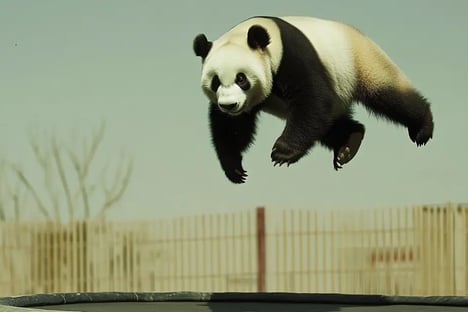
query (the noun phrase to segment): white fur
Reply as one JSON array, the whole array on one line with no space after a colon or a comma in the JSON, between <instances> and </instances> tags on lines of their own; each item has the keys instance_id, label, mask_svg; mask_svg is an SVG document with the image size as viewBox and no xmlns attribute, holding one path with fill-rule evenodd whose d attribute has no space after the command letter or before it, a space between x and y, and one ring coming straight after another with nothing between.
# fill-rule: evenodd
<instances>
[{"instance_id":1,"label":"white fur","mask_svg":"<svg viewBox=\"0 0 468 312\"><path fill-rule=\"evenodd\" d=\"M401 90L409 90L414 89L410 81L401 70L380 47L375 42L352 27L348 27L349 40L350 40L356 68L358 80L360 81L362 87L370 91L377 90L380 88L388 86L392 86Z\"/></svg>"},{"instance_id":2,"label":"white fur","mask_svg":"<svg viewBox=\"0 0 468 312\"><path fill-rule=\"evenodd\" d=\"M238 115L242 110L242 103L246 103L247 97L246 93L235 83L227 87L221 85L218 89L216 93L218 101L218 106L219 104L221 110L232 115ZM230 104L237 104L236 109L232 110L224 110L222 106L224 105L228 105Z\"/></svg>"},{"instance_id":3,"label":"white fur","mask_svg":"<svg viewBox=\"0 0 468 312\"><path fill-rule=\"evenodd\" d=\"M220 103L220 98L211 89L211 81L216 74L219 78L221 83L220 89L236 87L235 80L236 74L240 72L244 73L251 84L252 88L246 91L244 91L238 88L239 92L229 92L231 103L237 103L241 110L248 111L255 105L266 99L270 93L272 88L272 75L269 69L269 58L254 51L245 48L246 43L242 44L221 42L215 41L212 49L205 60L202 72L202 87L204 91L213 103ZM237 94L237 98L233 95Z\"/></svg>"},{"instance_id":4,"label":"white fur","mask_svg":"<svg viewBox=\"0 0 468 312\"><path fill-rule=\"evenodd\" d=\"M309 17L294 16L283 17L281 18L301 30L313 45L317 52L322 62L327 69L333 81L336 92L343 102L347 103L351 99L356 85L357 79L351 44L349 38L345 25L332 21Z\"/></svg>"},{"instance_id":5,"label":"white fur","mask_svg":"<svg viewBox=\"0 0 468 312\"><path fill-rule=\"evenodd\" d=\"M273 72L277 71L281 61L282 55L282 45L280 32L275 22L268 18L251 18L240 23L233 27L214 42L212 50L215 51L217 46L222 46L228 43L234 43L241 46L246 47L247 41L247 33L250 27L254 25L260 25L266 29L270 37L271 41L267 47L265 55L268 59L269 67Z\"/></svg>"},{"instance_id":6,"label":"white fur","mask_svg":"<svg viewBox=\"0 0 468 312\"><path fill-rule=\"evenodd\" d=\"M212 91L210 87L213 76L217 74L221 82L220 89L230 89L228 98L231 103L237 103L239 111L248 111L255 105L266 99L271 93L273 81L272 72L276 72L280 64L282 53L282 48L279 30L276 25L272 20L264 18L252 18L237 25L224 34L219 39L213 41L213 45L203 64L201 85L205 93L213 103L221 103L221 101L228 101L226 97L222 99ZM250 27L259 24L266 28L272 41L264 52L253 51L247 47L247 32ZM234 92L237 86L234 82L237 72L243 72L251 84L251 88L245 92L239 88ZM236 112L228 112L232 115Z\"/></svg>"}]
</instances>

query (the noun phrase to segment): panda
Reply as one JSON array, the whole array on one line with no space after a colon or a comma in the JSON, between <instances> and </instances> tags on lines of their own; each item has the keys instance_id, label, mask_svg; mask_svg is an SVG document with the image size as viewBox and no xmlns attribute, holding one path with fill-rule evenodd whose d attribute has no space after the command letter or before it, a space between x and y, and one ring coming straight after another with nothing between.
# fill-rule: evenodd
<instances>
[{"instance_id":1,"label":"panda","mask_svg":"<svg viewBox=\"0 0 468 312\"><path fill-rule=\"evenodd\" d=\"M271 149L271 159L274 165L293 164L302 158L317 143L333 152L333 166L336 171L356 156L365 133L365 126L352 118L352 103L359 102L374 115L407 128L410 138L417 146L424 145L432 138L434 125L430 104L415 88L402 71L377 44L354 27L341 22L311 17L295 16L280 17L266 16L257 16L244 20L213 41L209 41L205 34L198 34L193 41L193 50L196 56L201 58L201 89L209 100L209 120L212 142L221 166L228 179L234 183L245 183L247 174L242 165L243 155L254 141L257 121L260 112L265 112L284 120L286 125Z\"/></svg>"}]
</instances>

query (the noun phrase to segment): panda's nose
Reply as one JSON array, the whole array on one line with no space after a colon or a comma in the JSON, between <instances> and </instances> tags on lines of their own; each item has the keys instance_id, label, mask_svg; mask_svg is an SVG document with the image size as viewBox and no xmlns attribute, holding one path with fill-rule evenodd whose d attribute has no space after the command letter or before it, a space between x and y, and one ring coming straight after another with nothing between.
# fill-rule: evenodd
<instances>
[{"instance_id":1,"label":"panda's nose","mask_svg":"<svg viewBox=\"0 0 468 312\"><path fill-rule=\"evenodd\" d=\"M237 103L223 104L219 103L220 108L225 109L223 110L231 111L235 109L237 105Z\"/></svg>"}]
</instances>

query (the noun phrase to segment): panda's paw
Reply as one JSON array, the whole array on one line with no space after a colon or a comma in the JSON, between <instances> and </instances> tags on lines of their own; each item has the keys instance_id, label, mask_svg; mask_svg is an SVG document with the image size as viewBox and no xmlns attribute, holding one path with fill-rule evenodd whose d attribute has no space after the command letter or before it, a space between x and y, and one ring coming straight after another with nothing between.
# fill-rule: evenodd
<instances>
[{"instance_id":1,"label":"panda's paw","mask_svg":"<svg viewBox=\"0 0 468 312\"><path fill-rule=\"evenodd\" d=\"M305 153L303 150L294 147L282 140L277 140L273 147L271 155L271 159L274 165L274 166L278 165L280 166L284 164L290 165L298 161L301 157L305 155Z\"/></svg>"},{"instance_id":2,"label":"panda's paw","mask_svg":"<svg viewBox=\"0 0 468 312\"><path fill-rule=\"evenodd\" d=\"M247 172L244 169L240 168L238 168L233 170L227 171L225 169L225 173L228 179L232 182L236 184L240 184L245 183L246 180L248 175L247 176Z\"/></svg>"},{"instance_id":3,"label":"panda's paw","mask_svg":"<svg viewBox=\"0 0 468 312\"><path fill-rule=\"evenodd\" d=\"M408 130L410 138L417 146L421 146L426 144L432 137L433 133L433 127L432 125L428 125L426 126L421 128L417 130L411 129Z\"/></svg>"},{"instance_id":4,"label":"panda's paw","mask_svg":"<svg viewBox=\"0 0 468 312\"><path fill-rule=\"evenodd\" d=\"M355 132L350 135L345 145L340 147L334 154L333 164L335 170L341 169L343 165L347 163L352 160L358 151L364 136L364 132Z\"/></svg>"},{"instance_id":5,"label":"panda's paw","mask_svg":"<svg viewBox=\"0 0 468 312\"><path fill-rule=\"evenodd\" d=\"M409 127L408 130L409 135L411 140L419 146L425 145L428 141L432 138L433 134L434 125L431 114L426 114L426 116L422 125L423 126L413 127Z\"/></svg>"},{"instance_id":6,"label":"panda's paw","mask_svg":"<svg viewBox=\"0 0 468 312\"><path fill-rule=\"evenodd\" d=\"M351 160L351 151L349 147L347 145L346 147L342 147L334 157L333 162L334 168L335 170L342 169L342 166Z\"/></svg>"},{"instance_id":7,"label":"panda's paw","mask_svg":"<svg viewBox=\"0 0 468 312\"><path fill-rule=\"evenodd\" d=\"M242 162L242 155L223 154L220 158L222 168L226 176L231 182L236 184L240 184L245 182L247 178L247 172L243 169Z\"/></svg>"}]
</instances>

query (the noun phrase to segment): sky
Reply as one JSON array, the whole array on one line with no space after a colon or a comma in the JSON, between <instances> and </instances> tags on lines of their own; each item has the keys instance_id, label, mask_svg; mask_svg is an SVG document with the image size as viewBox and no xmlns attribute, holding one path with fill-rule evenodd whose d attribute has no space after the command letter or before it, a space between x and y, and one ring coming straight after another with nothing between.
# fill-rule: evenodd
<instances>
[{"instance_id":1,"label":"sky","mask_svg":"<svg viewBox=\"0 0 468 312\"><path fill-rule=\"evenodd\" d=\"M105 120L106 132L94 170L96 183L100 184L97 173L107 164L114 162L123 154L132 156L134 169L128 189L122 201L110 211L109 217L121 219L155 218L216 212L230 212L262 206L269 208L354 209L399 207L417 204L468 203L468 165L466 81L468 43L466 39L468 1L397 0L393 1L358 0L348 1L193 1L173 0L169 1L111 0L50 1L1 0L0 6L0 159L20 165L35 183L41 184L40 172L28 142L29 132L53 133L74 147ZM211 145L207 114L208 102L200 88L201 61L193 54L192 41L197 34L204 32L211 41L240 21L254 15L305 15L342 21L354 25L377 42L403 70L421 93L431 101L435 124L434 138L425 146L419 148L409 140L406 130L370 116L362 106L356 105L355 118L366 125L366 136L356 157L340 171L333 170L331 153L318 145L300 162L290 167L273 167L270 158L271 148L284 127L283 122L270 115L261 115L255 144L244 157L244 167L250 175L244 185L234 185L225 178ZM35 205L31 204L22 211L25 218L36 216ZM0 183L13 183L11 175Z\"/></svg>"}]
</instances>

